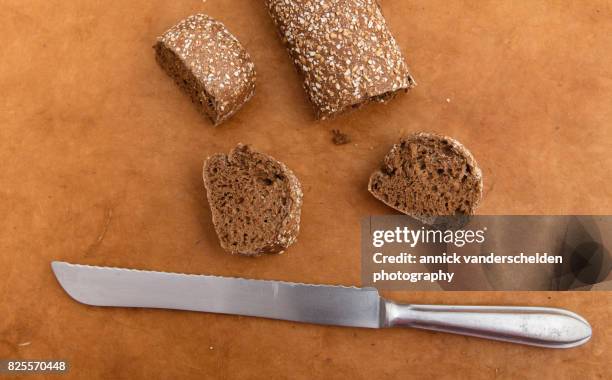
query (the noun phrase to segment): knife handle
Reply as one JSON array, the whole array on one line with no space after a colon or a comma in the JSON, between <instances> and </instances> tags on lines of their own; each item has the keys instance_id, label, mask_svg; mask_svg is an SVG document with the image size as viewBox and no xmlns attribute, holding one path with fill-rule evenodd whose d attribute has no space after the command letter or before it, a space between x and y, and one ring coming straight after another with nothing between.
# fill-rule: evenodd
<instances>
[{"instance_id":1,"label":"knife handle","mask_svg":"<svg viewBox=\"0 0 612 380\"><path fill-rule=\"evenodd\" d=\"M403 326L465 335L496 340L550 348L568 348L578 346L587 342L592 334L591 326L585 319L578 315L563 309L538 307L472 306L407 305L385 301L385 315L386 327Z\"/></svg>"}]
</instances>

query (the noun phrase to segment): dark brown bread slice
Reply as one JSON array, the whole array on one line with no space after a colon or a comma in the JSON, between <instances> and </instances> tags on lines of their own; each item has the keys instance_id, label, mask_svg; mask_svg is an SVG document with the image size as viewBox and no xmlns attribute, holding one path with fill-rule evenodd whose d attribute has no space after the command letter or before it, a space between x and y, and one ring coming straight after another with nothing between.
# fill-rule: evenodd
<instances>
[{"instance_id":1,"label":"dark brown bread slice","mask_svg":"<svg viewBox=\"0 0 612 380\"><path fill-rule=\"evenodd\" d=\"M473 214L482 197L483 184L481 171L471 153L459 142L449 137L426 133L417 133L401 139L385 157L381 168L371 175L368 189L375 197L386 204L427 224L434 225L445 216L455 217Z\"/></svg>"},{"instance_id":2,"label":"dark brown bread slice","mask_svg":"<svg viewBox=\"0 0 612 380\"><path fill-rule=\"evenodd\" d=\"M171 28L158 38L155 46L156 60L160 65L191 98L201 112L208 116L214 125L218 125L233 115L251 98L254 92L256 75L253 62L241 44L226 28L223 24L204 14L198 14L187 17Z\"/></svg>"},{"instance_id":3,"label":"dark brown bread slice","mask_svg":"<svg viewBox=\"0 0 612 380\"><path fill-rule=\"evenodd\" d=\"M208 158L204 163L203 177L214 226L222 247L229 253L256 256L266 253L280 253L295 242L299 231L302 196L301 185L293 172L282 163L267 155L253 150L248 146L240 144L228 154L217 154Z\"/></svg>"},{"instance_id":4,"label":"dark brown bread slice","mask_svg":"<svg viewBox=\"0 0 612 380\"><path fill-rule=\"evenodd\" d=\"M318 119L330 118L370 102L385 102L393 97L399 92L405 92L416 85L397 43L388 28L377 0L311 0L307 1L291 0L266 0L265 3L272 18L297 70L303 78L303 86L313 106Z\"/></svg>"}]
</instances>

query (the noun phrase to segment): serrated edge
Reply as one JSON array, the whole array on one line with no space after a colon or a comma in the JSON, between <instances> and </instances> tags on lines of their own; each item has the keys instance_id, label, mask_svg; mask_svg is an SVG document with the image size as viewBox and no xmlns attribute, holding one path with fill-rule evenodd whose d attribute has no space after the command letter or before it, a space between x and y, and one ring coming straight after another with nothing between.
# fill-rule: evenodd
<instances>
[{"instance_id":1,"label":"serrated edge","mask_svg":"<svg viewBox=\"0 0 612 380\"><path fill-rule=\"evenodd\" d=\"M340 285L320 284L314 284L295 282L291 282L279 280L265 280L241 278L241 277L198 274L175 272L157 271L140 269L126 268L111 266L102 266L71 263L63 261L53 261L52 264L59 264L79 268L104 270L133 272L150 273L180 276L195 277L204 277L215 278L225 280L236 280L249 282L268 283L279 283L292 286L326 287L347 289L365 291L374 291L378 293L377 288L367 287L361 287Z\"/></svg>"}]
</instances>

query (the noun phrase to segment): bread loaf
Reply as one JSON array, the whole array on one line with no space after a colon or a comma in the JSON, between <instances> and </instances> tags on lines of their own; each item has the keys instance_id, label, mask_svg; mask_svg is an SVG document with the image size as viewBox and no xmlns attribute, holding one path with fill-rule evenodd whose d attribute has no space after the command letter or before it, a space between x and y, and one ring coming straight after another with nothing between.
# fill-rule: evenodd
<instances>
[{"instance_id":1,"label":"bread loaf","mask_svg":"<svg viewBox=\"0 0 612 380\"><path fill-rule=\"evenodd\" d=\"M303 78L303 86L313 106L318 119L329 118L360 106L368 102L383 102L392 98L400 91L404 92L416 85L411 75L398 45L388 29L380 8L376 0L311 0L307 1L295 0L265 0L268 10L289 53L297 70Z\"/></svg>"}]
</instances>

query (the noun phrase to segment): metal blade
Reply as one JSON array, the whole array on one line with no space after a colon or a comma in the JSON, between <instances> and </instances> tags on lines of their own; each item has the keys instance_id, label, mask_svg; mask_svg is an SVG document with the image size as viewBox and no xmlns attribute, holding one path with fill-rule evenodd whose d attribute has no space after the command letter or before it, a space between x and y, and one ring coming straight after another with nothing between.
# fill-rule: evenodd
<instances>
[{"instance_id":1,"label":"metal blade","mask_svg":"<svg viewBox=\"0 0 612 380\"><path fill-rule=\"evenodd\" d=\"M376 289L337 286L315 285L274 281L252 280L213 276L170 273L117 268L90 266L56 261L51 264L56 277L63 288L73 299L85 304L99 306L140 307L186 310L260 317L310 323L373 328L381 327L381 300Z\"/></svg>"}]
</instances>

